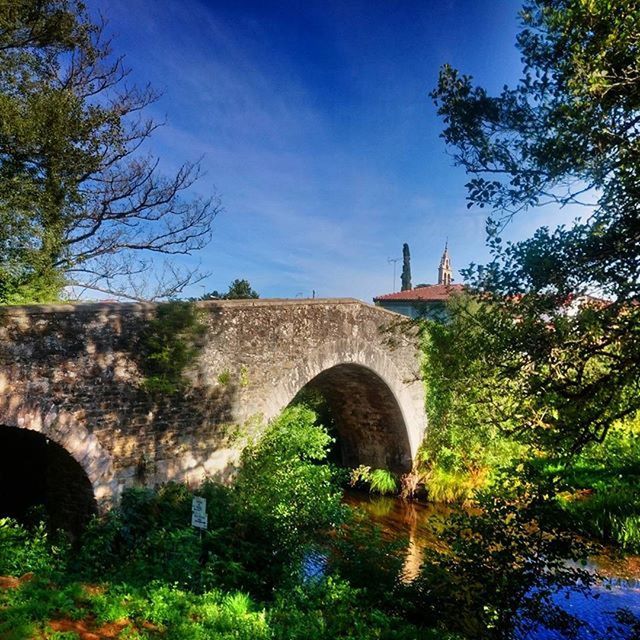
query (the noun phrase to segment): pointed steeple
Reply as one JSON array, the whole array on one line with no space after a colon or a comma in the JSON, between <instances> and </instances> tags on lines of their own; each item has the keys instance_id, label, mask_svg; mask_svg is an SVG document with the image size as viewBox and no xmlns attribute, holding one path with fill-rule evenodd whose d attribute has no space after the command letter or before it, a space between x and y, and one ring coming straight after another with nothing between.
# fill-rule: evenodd
<instances>
[{"instance_id":1,"label":"pointed steeple","mask_svg":"<svg viewBox=\"0 0 640 640\"><path fill-rule=\"evenodd\" d=\"M452 274L451 263L449 254L448 249L448 239L447 241L440 262L438 270L438 285L445 285L449 286L452 282Z\"/></svg>"}]
</instances>

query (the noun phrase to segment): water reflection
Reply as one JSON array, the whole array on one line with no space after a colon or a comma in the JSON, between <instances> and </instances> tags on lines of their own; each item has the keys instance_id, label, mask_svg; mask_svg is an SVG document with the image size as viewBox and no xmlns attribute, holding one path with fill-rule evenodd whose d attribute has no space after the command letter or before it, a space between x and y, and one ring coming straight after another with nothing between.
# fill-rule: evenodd
<instances>
[{"instance_id":1,"label":"water reflection","mask_svg":"<svg viewBox=\"0 0 640 640\"><path fill-rule=\"evenodd\" d=\"M616 621L616 610L625 609L640 618L640 556L624 556L610 551L590 559L590 567L606 578L604 583L592 589L592 596L588 597L574 591L561 591L556 595L555 602L584 623L579 635L579 640L638 640L640 636L633 633L631 627ZM402 501L396 498L373 496L361 492L347 491L343 500L351 506L365 511L381 528L384 534L390 537L409 537L409 546L404 569L405 580L409 581L418 575L422 561L422 556L424 548L439 547L438 533L443 521L451 512L451 508L445 506ZM520 640L565 640L565 635L541 627Z\"/></svg>"},{"instance_id":2,"label":"water reflection","mask_svg":"<svg viewBox=\"0 0 640 640\"><path fill-rule=\"evenodd\" d=\"M352 491L346 491L344 497L344 502L350 506L364 510L381 528L384 534L390 537L406 537L409 541L403 573L404 580L410 581L418 576L423 558L423 552L425 548L437 548L442 546L437 533L442 521L451 513L451 508L445 505L425 504L414 502L407 502L394 497L382 496L372 496L364 492Z\"/></svg>"},{"instance_id":3,"label":"water reflection","mask_svg":"<svg viewBox=\"0 0 640 640\"><path fill-rule=\"evenodd\" d=\"M584 623L579 632L578 640L638 640L639 636L633 631L631 626L620 622L616 619L616 612L623 608L636 617L640 616L640 588L620 582L616 584L607 584L592 588L593 596L589 597L575 592L560 593L556 595L555 602ZM566 636L558 632L541 628L525 636L522 640L566 640Z\"/></svg>"}]
</instances>

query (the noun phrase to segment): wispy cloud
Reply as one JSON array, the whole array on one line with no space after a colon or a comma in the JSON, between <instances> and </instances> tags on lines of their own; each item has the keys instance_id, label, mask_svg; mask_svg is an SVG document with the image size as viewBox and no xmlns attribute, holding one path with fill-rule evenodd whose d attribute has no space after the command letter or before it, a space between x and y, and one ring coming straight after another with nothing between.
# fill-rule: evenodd
<instances>
[{"instance_id":1,"label":"wispy cloud","mask_svg":"<svg viewBox=\"0 0 640 640\"><path fill-rule=\"evenodd\" d=\"M472 43L463 40L460 35L482 30L475 13L465 24L457 3L408 3L402 11L390 12L366 3L312 3L293 12L286 2L273 3L269 10L222 1L177 3L169 0L92 0L91 9L103 8L116 35L115 50L125 52L134 71L132 79L142 84L148 80L166 91L162 100L152 108L156 116L169 119L152 142L166 170L175 169L183 160L201 157L206 175L196 187L204 195L214 187L222 195L225 213L216 221L214 242L201 256L204 267L214 272L206 288L224 288L231 279L246 276L263 295L294 296L299 292L367 298L391 290L393 270L386 258L399 256L403 241L411 245L414 282L433 280L444 241L448 236L456 268L485 258L483 216L465 209L462 171L453 169L437 136L441 126L425 95L446 50L462 62L478 59ZM500 7L500 29L490 30L494 41L485 64L487 69L514 54L505 52L502 28L513 12L506 4ZM530 229L534 215L513 230Z\"/></svg>"}]
</instances>

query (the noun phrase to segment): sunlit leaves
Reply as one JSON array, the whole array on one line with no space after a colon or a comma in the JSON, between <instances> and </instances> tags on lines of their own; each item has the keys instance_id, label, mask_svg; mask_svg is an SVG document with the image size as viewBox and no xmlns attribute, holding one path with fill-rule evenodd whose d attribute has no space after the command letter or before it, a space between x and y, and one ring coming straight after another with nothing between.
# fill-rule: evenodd
<instances>
[{"instance_id":1,"label":"sunlit leaves","mask_svg":"<svg viewBox=\"0 0 640 640\"><path fill-rule=\"evenodd\" d=\"M443 137L470 176L467 188L469 206L491 209L486 238L493 257L488 265L471 267L464 274L485 302L491 300L494 312L482 318L486 335L510 336L494 347L492 357L505 375L521 380L536 412L522 415L522 425L540 433L543 441L574 450L590 441L602 439L613 422L640 409L640 164L640 6L636 0L615 3L604 0L536 0L523 7L518 46L522 54L523 73L515 87L506 87L495 97L449 66L442 67L438 85L432 95L445 125ZM584 206L585 219L553 230L541 228L529 240L513 243L501 242L502 228L516 214L544 204Z\"/></svg>"}]
</instances>

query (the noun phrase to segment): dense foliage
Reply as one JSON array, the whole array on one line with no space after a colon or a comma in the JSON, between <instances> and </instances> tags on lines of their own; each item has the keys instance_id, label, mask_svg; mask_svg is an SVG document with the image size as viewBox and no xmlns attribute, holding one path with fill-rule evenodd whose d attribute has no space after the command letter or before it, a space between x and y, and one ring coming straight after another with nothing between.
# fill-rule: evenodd
<instances>
[{"instance_id":1,"label":"dense foliage","mask_svg":"<svg viewBox=\"0 0 640 640\"><path fill-rule=\"evenodd\" d=\"M30 636L55 637L53 631L116 629L130 638L153 637L159 633L168 638L240 638L383 639L454 638L457 630L478 637L498 637L515 628L514 598L519 597L534 621L554 610L549 596L575 579L577 573L562 563L579 550L537 518L541 510L532 498L520 512L511 496L482 503L472 517L462 514L443 524L440 533L449 545L429 554L420 579L409 582L404 571L410 547L403 537L387 538L368 516L343 507L334 469L326 461L331 437L316 422L316 414L305 405L288 408L244 454L237 483L230 488L207 481L195 493L206 498L209 527L203 533L190 526L192 489L172 482L157 489L127 489L118 508L93 521L73 549L48 535L44 526L29 530L9 520L0 521L0 575L29 573L0 592L0 636L10 638ZM476 582L489 570L495 581L482 588Z\"/></svg>"},{"instance_id":2,"label":"dense foliage","mask_svg":"<svg viewBox=\"0 0 640 640\"><path fill-rule=\"evenodd\" d=\"M509 436L520 428L518 418L524 410L516 404L526 404L527 399L519 386L519 380L504 379L495 353L505 354L499 347L500 334L487 334L481 320L484 311L482 302L467 294L452 296L447 305L447 321L422 321L423 379L425 383L426 404L429 426L418 455L419 471L432 500L449 502L469 499L475 490L487 484L497 469L512 463L515 458L524 453L524 447Z\"/></svg>"},{"instance_id":3,"label":"dense foliage","mask_svg":"<svg viewBox=\"0 0 640 640\"><path fill-rule=\"evenodd\" d=\"M471 638L502 638L523 637L541 625L567 633L580 627L578 621L556 602L555 596L570 589L587 593L595 578L589 572L567 562L585 559L587 548L572 535L541 524L550 499L544 488L511 479L505 495L480 494L471 512L461 511L453 514L442 531L443 540L449 545L444 549L427 549L427 556L418 585L426 608L452 622L454 628Z\"/></svg>"},{"instance_id":4,"label":"dense foliage","mask_svg":"<svg viewBox=\"0 0 640 640\"><path fill-rule=\"evenodd\" d=\"M495 97L447 65L432 96L445 123L443 138L454 150L455 159L472 177L467 185L469 204L492 209L487 232L494 259L485 267L472 267L466 276L492 305L482 318L489 342L507 326L510 330L509 340L498 340L496 358L502 356L500 375L521 385L530 403L515 415L525 431L543 444L576 451L590 441L602 441L611 425L640 408L640 194L638 190L640 159L640 63L638 55L640 8L636 1L537 0L527 3L522 12L523 28L517 38L524 66L520 83ZM545 204L584 206L587 217L571 226L538 230L530 240L502 245L499 230L514 215Z\"/></svg>"},{"instance_id":5,"label":"dense foliage","mask_svg":"<svg viewBox=\"0 0 640 640\"><path fill-rule=\"evenodd\" d=\"M349 518L348 531L337 527L348 516L325 458L329 437L307 407L289 408L245 454L238 483L231 488L205 482L196 493L206 499L209 528L203 534L190 526L192 490L181 484L167 484L155 491L139 488L125 491L119 508L92 522L74 550L53 542L42 526L30 532L12 521L0 521L0 575L35 571L0 592L0 636L9 639L35 636L54 638L53 630L117 628L131 638L163 637L172 638L248 638L334 640L453 638L450 634L405 622L393 605L393 590L398 583L403 557L397 543L390 546L369 523ZM335 555L335 569L328 571L325 558ZM314 556L325 569L311 572ZM371 585L372 570L376 572L376 583Z\"/></svg>"},{"instance_id":6,"label":"dense foliage","mask_svg":"<svg viewBox=\"0 0 640 640\"><path fill-rule=\"evenodd\" d=\"M603 444L591 444L578 456L569 460L552 456L545 456L532 461L539 476L545 481L553 481L556 486L556 502L558 510L554 517L562 525L583 535L595 537L610 543L616 543L625 549L636 553L640 552L640 419L615 424Z\"/></svg>"},{"instance_id":7,"label":"dense foliage","mask_svg":"<svg viewBox=\"0 0 640 640\"><path fill-rule=\"evenodd\" d=\"M133 490L125 492L120 509L93 523L72 554L68 546L53 543L42 527L31 531L7 520L1 524L0 574L35 571L19 580L0 579L0 634L4 638L53 637L51 629L97 630L110 623L127 632L127 637L222 638L403 639L458 637L456 631L472 638L505 638L544 622L545 626L566 629L579 624L559 609L553 596L581 580L578 589L585 590L592 578L565 563L566 558L581 558L585 550L570 537L544 525L549 498L524 487L515 497L484 496L470 515L460 511L440 526L438 533L447 544L428 549L420 577L408 583L403 571L409 547L403 538L386 539L367 515L355 513L329 537L320 538L314 554L284 556L261 520L245 510L232 489L206 483L196 494L206 496L210 527L202 536L189 526L192 491L183 485L169 484L157 491ZM306 535L298 543L309 549Z\"/></svg>"},{"instance_id":8,"label":"dense foliage","mask_svg":"<svg viewBox=\"0 0 640 640\"><path fill-rule=\"evenodd\" d=\"M295 558L296 549L300 552L300 546L309 543L340 522L343 516L341 505L341 492L335 481L332 466L325 464L332 439L325 430L316 424L316 414L305 406L293 406L286 409L271 425L269 430L260 440L243 451L240 470L234 487L241 500L242 508L254 518L260 518L258 526L265 531L279 550L290 558Z\"/></svg>"}]
</instances>

